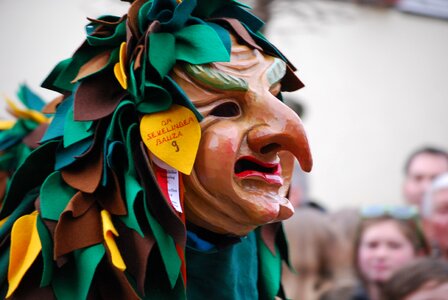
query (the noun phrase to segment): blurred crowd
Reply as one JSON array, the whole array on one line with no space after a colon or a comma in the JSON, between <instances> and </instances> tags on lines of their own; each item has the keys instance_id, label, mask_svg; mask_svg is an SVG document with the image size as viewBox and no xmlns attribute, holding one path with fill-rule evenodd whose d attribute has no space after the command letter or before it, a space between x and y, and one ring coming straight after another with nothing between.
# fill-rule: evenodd
<instances>
[{"instance_id":1,"label":"blurred crowd","mask_svg":"<svg viewBox=\"0 0 448 300\"><path fill-rule=\"evenodd\" d=\"M403 198L401 204L376 203L358 207L347 207L331 212L318 203L304 199L300 180L294 180L291 189L290 197L296 208L296 214L284 224L289 243L290 261L283 266L283 280L286 296L291 299L318 300L419 300L448 299L448 154L447 150L425 146L410 154L405 164L402 189Z\"/></svg>"}]
</instances>

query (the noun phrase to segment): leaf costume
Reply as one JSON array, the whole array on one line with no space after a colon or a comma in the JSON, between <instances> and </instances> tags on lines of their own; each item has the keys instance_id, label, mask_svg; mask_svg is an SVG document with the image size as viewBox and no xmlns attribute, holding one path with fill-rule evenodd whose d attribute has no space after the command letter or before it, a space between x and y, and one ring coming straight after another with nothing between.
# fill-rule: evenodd
<instances>
[{"instance_id":1,"label":"leaf costume","mask_svg":"<svg viewBox=\"0 0 448 300\"><path fill-rule=\"evenodd\" d=\"M0 213L0 297L11 299L200 299L212 293L215 299L272 299L276 296L283 297L280 282L281 260L287 258L287 246L280 222L262 226L244 237L217 234L191 225L185 217L182 179L179 179L179 208L174 207L166 182L168 174L161 178L138 129L143 117L165 112L177 106L188 109L197 123L204 118L170 73L176 65L203 65L231 60L231 33L243 44L285 62L286 73L281 82L283 91L291 91L304 86L294 74L295 68L259 31L263 23L249 12L246 5L230 0L137 0L131 1L128 13L122 17L108 16L92 19L86 27L86 40L74 53L72 57L60 62L43 82L42 86L62 94L43 110L53 115L50 121L42 114L42 120L31 114L19 115L15 126L0 133L0 166L2 170L14 172L8 183ZM26 146L25 136L40 142L32 147ZM43 105L27 104L39 112ZM21 93L30 93L25 87ZM185 122L175 126L188 126Z\"/></svg>"}]
</instances>

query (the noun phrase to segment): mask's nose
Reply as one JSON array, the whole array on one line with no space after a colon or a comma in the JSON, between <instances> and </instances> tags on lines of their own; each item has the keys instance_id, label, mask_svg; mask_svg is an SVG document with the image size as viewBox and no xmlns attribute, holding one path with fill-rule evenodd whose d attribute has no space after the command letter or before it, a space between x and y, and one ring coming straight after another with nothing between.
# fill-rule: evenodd
<instances>
[{"instance_id":1,"label":"mask's nose","mask_svg":"<svg viewBox=\"0 0 448 300\"><path fill-rule=\"evenodd\" d=\"M312 159L307 138L300 118L288 107L277 99L272 99L269 106L263 109L263 113L265 122L252 128L248 134L248 142L249 146L252 150L261 154L268 154L273 152L288 151L292 153L298 160L303 171L309 172L312 168Z\"/></svg>"}]
</instances>

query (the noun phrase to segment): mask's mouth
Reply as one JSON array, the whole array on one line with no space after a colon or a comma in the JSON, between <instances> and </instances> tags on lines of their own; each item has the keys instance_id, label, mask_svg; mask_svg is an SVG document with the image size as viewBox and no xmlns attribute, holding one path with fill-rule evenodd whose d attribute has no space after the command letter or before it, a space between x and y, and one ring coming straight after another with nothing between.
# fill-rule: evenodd
<instances>
[{"instance_id":1,"label":"mask's mouth","mask_svg":"<svg viewBox=\"0 0 448 300\"><path fill-rule=\"evenodd\" d=\"M283 179L281 176L281 165L278 163L268 163L260 161L252 156L246 156L239 158L235 164L234 169L235 176L242 179L248 179L263 180L268 183L278 185L283 185Z\"/></svg>"}]
</instances>

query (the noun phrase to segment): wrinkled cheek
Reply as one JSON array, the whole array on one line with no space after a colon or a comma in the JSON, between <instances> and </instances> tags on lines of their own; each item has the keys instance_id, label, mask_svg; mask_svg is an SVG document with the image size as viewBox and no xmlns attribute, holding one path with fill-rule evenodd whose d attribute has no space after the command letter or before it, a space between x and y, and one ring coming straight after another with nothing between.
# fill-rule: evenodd
<instances>
[{"instance_id":1,"label":"wrinkled cheek","mask_svg":"<svg viewBox=\"0 0 448 300\"><path fill-rule=\"evenodd\" d=\"M233 171L238 145L235 139L237 136L238 132L230 128L220 131L209 129L204 131L201 140L195 164L195 171L200 181L207 189L220 187L220 184L229 182L233 175Z\"/></svg>"}]
</instances>

